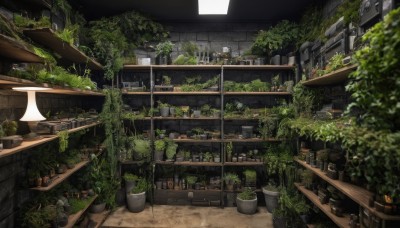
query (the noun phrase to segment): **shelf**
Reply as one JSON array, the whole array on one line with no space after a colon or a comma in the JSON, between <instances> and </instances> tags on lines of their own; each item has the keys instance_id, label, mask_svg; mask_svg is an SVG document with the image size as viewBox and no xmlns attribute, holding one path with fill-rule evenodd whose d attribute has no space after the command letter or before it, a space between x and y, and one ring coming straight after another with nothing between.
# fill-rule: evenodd
<instances>
[{"instance_id":1,"label":"shelf","mask_svg":"<svg viewBox=\"0 0 400 228\"><path fill-rule=\"evenodd\" d=\"M177 117L153 117L154 120L220 120L220 118L208 117L191 118Z\"/></svg>"},{"instance_id":2,"label":"shelf","mask_svg":"<svg viewBox=\"0 0 400 228\"><path fill-rule=\"evenodd\" d=\"M222 141L226 142L243 143L251 143L268 142L279 142L283 141L282 139L270 138L264 140L264 139L257 138L254 138L250 139L225 139Z\"/></svg>"},{"instance_id":3,"label":"shelf","mask_svg":"<svg viewBox=\"0 0 400 228\"><path fill-rule=\"evenodd\" d=\"M266 164L263 162L249 162L245 161L247 162L225 162L224 165L227 166L262 166Z\"/></svg>"},{"instance_id":4,"label":"shelf","mask_svg":"<svg viewBox=\"0 0 400 228\"><path fill-rule=\"evenodd\" d=\"M0 75L0 86L5 88L20 87L26 86L37 87L41 87L52 88L49 90L38 91L38 93L44 93L59 94L70 95L91 96L104 96L104 94L103 93L87 90L76 89L66 88L59 86L55 86L51 87L47 84L38 84L34 82L24 79L2 75Z\"/></svg>"},{"instance_id":5,"label":"shelf","mask_svg":"<svg viewBox=\"0 0 400 228\"><path fill-rule=\"evenodd\" d=\"M223 94L228 96L233 95L250 96L258 96L262 95L273 96L289 96L292 94L288 92L224 92Z\"/></svg>"},{"instance_id":6,"label":"shelf","mask_svg":"<svg viewBox=\"0 0 400 228\"><path fill-rule=\"evenodd\" d=\"M223 69L232 70L294 70L295 68L295 66L283 65L225 65L224 64Z\"/></svg>"},{"instance_id":7,"label":"shelf","mask_svg":"<svg viewBox=\"0 0 400 228\"><path fill-rule=\"evenodd\" d=\"M37 42L51 49L55 52L62 56L61 57L76 63L87 63L89 68L95 70L102 70L103 66L96 61L90 58L85 54L81 51L75 47L60 39L57 35L52 29L48 28L42 28L38 29L26 29L22 32L26 35L36 42Z\"/></svg>"},{"instance_id":8,"label":"shelf","mask_svg":"<svg viewBox=\"0 0 400 228\"><path fill-rule=\"evenodd\" d=\"M221 190L217 189L213 189L201 190L189 189L183 190L167 189L155 189L155 191L162 191L177 192L221 192Z\"/></svg>"},{"instance_id":9,"label":"shelf","mask_svg":"<svg viewBox=\"0 0 400 228\"><path fill-rule=\"evenodd\" d=\"M218 167L222 166L222 163L214 162L191 162L187 161L181 162L175 162L161 161L157 161L154 163L161 165L167 165L184 166L205 166L214 167Z\"/></svg>"},{"instance_id":10,"label":"shelf","mask_svg":"<svg viewBox=\"0 0 400 228\"><path fill-rule=\"evenodd\" d=\"M150 65L124 65L123 68L125 70L150 70L152 66Z\"/></svg>"},{"instance_id":11,"label":"shelf","mask_svg":"<svg viewBox=\"0 0 400 228\"><path fill-rule=\"evenodd\" d=\"M132 164L137 165L141 165L145 163L147 163L149 162L144 160L140 161L126 160L128 161L120 161L120 164L125 165L134 165Z\"/></svg>"},{"instance_id":12,"label":"shelf","mask_svg":"<svg viewBox=\"0 0 400 228\"><path fill-rule=\"evenodd\" d=\"M331 210L329 204L321 204L319 200L317 195L316 195L311 191L306 189L305 187L301 186L297 183L294 183L298 190L299 190L313 203L323 212L337 225L342 228L349 227L349 223L350 219L349 215L345 214L344 213L344 217L339 217L330 212L332 211Z\"/></svg>"},{"instance_id":13,"label":"shelf","mask_svg":"<svg viewBox=\"0 0 400 228\"><path fill-rule=\"evenodd\" d=\"M314 168L304 162L296 158L294 160L300 164L304 167L312 171L318 176L333 186L348 197L364 208L368 209L371 213L380 218L384 220L393 221L400 221L400 216L389 215L376 211L375 208L369 206L368 203L370 198L373 197L373 193L361 187L348 183L337 180L334 180L330 178L323 172L318 168Z\"/></svg>"},{"instance_id":14,"label":"shelf","mask_svg":"<svg viewBox=\"0 0 400 228\"><path fill-rule=\"evenodd\" d=\"M68 169L65 173L56 175L56 176L52 178L52 181L49 186L45 187L38 187L30 188L31 190L42 191L48 191L52 189L56 186L62 182L74 173L79 170L83 167L87 165L90 161L81 161L80 163L76 164L74 168L70 169Z\"/></svg>"},{"instance_id":15,"label":"shelf","mask_svg":"<svg viewBox=\"0 0 400 228\"><path fill-rule=\"evenodd\" d=\"M206 140L194 139L173 139L174 142L181 143L219 143L223 141L220 139L210 139Z\"/></svg>"},{"instance_id":16,"label":"shelf","mask_svg":"<svg viewBox=\"0 0 400 228\"><path fill-rule=\"evenodd\" d=\"M103 223L111 212L111 211L106 210L101 213L90 213L90 220L93 220L91 221L96 222L96 225L92 228L97 228L101 227Z\"/></svg>"},{"instance_id":17,"label":"shelf","mask_svg":"<svg viewBox=\"0 0 400 228\"><path fill-rule=\"evenodd\" d=\"M153 92L153 95L184 95L188 96L188 95L192 96L196 96L213 95L218 95L222 94L219 92L207 91L189 92L178 92L172 91L170 92Z\"/></svg>"},{"instance_id":18,"label":"shelf","mask_svg":"<svg viewBox=\"0 0 400 228\"><path fill-rule=\"evenodd\" d=\"M155 70L221 70L221 65L152 65L152 69Z\"/></svg>"},{"instance_id":19,"label":"shelf","mask_svg":"<svg viewBox=\"0 0 400 228\"><path fill-rule=\"evenodd\" d=\"M228 190L225 189L224 192L231 193L239 193L244 191L243 187L242 189ZM262 192L262 189L255 189L254 192Z\"/></svg>"},{"instance_id":20,"label":"shelf","mask_svg":"<svg viewBox=\"0 0 400 228\"><path fill-rule=\"evenodd\" d=\"M4 35L0 33L0 51L1 49L0 55L6 58L21 62L38 63L42 63L45 61L44 60L26 47L23 43L12 38Z\"/></svg>"},{"instance_id":21,"label":"shelf","mask_svg":"<svg viewBox=\"0 0 400 228\"><path fill-rule=\"evenodd\" d=\"M151 93L149 92L128 92L130 91L124 92L123 90L122 94L129 95L151 95Z\"/></svg>"},{"instance_id":22,"label":"shelf","mask_svg":"<svg viewBox=\"0 0 400 228\"><path fill-rule=\"evenodd\" d=\"M304 82L303 81L303 85L310 86L315 86L332 85L340 83L346 81L348 77L348 74L355 70L357 67L357 65L352 65L340 69L325 75L308 80Z\"/></svg>"},{"instance_id":23,"label":"shelf","mask_svg":"<svg viewBox=\"0 0 400 228\"><path fill-rule=\"evenodd\" d=\"M85 212L95 200L97 197L98 196L94 196L89 202L84 209L80 211L75 214L69 215L68 220L68 224L61 228L70 228L74 227L75 224L79 219Z\"/></svg>"},{"instance_id":24,"label":"shelf","mask_svg":"<svg viewBox=\"0 0 400 228\"><path fill-rule=\"evenodd\" d=\"M37 140L33 141L24 141L20 146L10 149L4 149L1 151L0 152L0 158L8 156L19 152L45 143L52 141L58 138L58 136L56 135L50 135L52 136L47 136L42 139ZM89 125L88 125L72 129L68 130L69 133L71 133L79 131L85 129L90 128L99 124L100 123L94 123Z\"/></svg>"}]
</instances>

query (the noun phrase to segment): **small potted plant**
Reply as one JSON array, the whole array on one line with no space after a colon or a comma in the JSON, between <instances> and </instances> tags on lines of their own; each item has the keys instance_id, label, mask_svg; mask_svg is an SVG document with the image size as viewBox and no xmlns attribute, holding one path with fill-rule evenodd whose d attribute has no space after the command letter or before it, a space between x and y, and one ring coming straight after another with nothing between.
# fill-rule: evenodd
<instances>
[{"instance_id":1,"label":"small potted plant","mask_svg":"<svg viewBox=\"0 0 400 228\"><path fill-rule=\"evenodd\" d=\"M236 199L237 207L237 211L244 214L250 214L248 215L255 214L257 210L257 196L255 192L250 188L245 188L243 192L239 193Z\"/></svg>"},{"instance_id":2,"label":"small potted plant","mask_svg":"<svg viewBox=\"0 0 400 228\"><path fill-rule=\"evenodd\" d=\"M215 153L213 154L214 162L218 163L222 161L220 159L220 154L219 153Z\"/></svg>"},{"instance_id":3,"label":"small potted plant","mask_svg":"<svg viewBox=\"0 0 400 228\"><path fill-rule=\"evenodd\" d=\"M166 145L165 141L162 139L158 139L154 141L155 151L155 155L154 157L155 161L163 161L164 153L164 152Z\"/></svg>"},{"instance_id":4,"label":"small potted plant","mask_svg":"<svg viewBox=\"0 0 400 228\"><path fill-rule=\"evenodd\" d=\"M161 85L154 85L155 91L173 91L174 89L174 85L171 84L171 77L167 76L168 75L164 75L163 74L162 79Z\"/></svg>"},{"instance_id":5,"label":"small potted plant","mask_svg":"<svg viewBox=\"0 0 400 228\"><path fill-rule=\"evenodd\" d=\"M188 187L188 189L193 189L193 185L196 183L198 178L195 176L188 176L187 175L186 180Z\"/></svg>"},{"instance_id":6,"label":"small potted plant","mask_svg":"<svg viewBox=\"0 0 400 228\"><path fill-rule=\"evenodd\" d=\"M271 213L278 207L279 192L279 188L274 185L270 184L268 184L262 188L264 195L267 211Z\"/></svg>"},{"instance_id":7,"label":"small potted plant","mask_svg":"<svg viewBox=\"0 0 400 228\"><path fill-rule=\"evenodd\" d=\"M131 173L126 172L123 177L123 178L125 182L125 189L127 193L131 191L135 186L138 179L138 176L135 175Z\"/></svg>"},{"instance_id":8,"label":"small potted plant","mask_svg":"<svg viewBox=\"0 0 400 228\"><path fill-rule=\"evenodd\" d=\"M210 162L212 158L212 154L210 152L206 152L203 157L203 161L206 162Z\"/></svg>"},{"instance_id":9,"label":"small potted plant","mask_svg":"<svg viewBox=\"0 0 400 228\"><path fill-rule=\"evenodd\" d=\"M174 157L176 153L178 146L178 144L177 144L172 141L167 141L166 152L167 161L174 161Z\"/></svg>"},{"instance_id":10,"label":"small potted plant","mask_svg":"<svg viewBox=\"0 0 400 228\"><path fill-rule=\"evenodd\" d=\"M174 44L170 41L166 41L158 44L157 43L156 50L156 55L158 56L160 65L166 65L170 62L171 56L170 56L172 52Z\"/></svg>"},{"instance_id":11,"label":"small potted plant","mask_svg":"<svg viewBox=\"0 0 400 228\"><path fill-rule=\"evenodd\" d=\"M148 184L146 179L144 178L139 178L135 187L128 193L127 194L127 206L129 210L130 211L136 213L143 211L145 207L146 197L146 192L148 188Z\"/></svg>"},{"instance_id":12,"label":"small potted plant","mask_svg":"<svg viewBox=\"0 0 400 228\"><path fill-rule=\"evenodd\" d=\"M225 185L226 183L227 190L232 191L233 191L234 187L234 185L240 182L240 180L237 174L233 173L226 173L224 177Z\"/></svg>"},{"instance_id":13,"label":"small potted plant","mask_svg":"<svg viewBox=\"0 0 400 228\"><path fill-rule=\"evenodd\" d=\"M226 160L227 162L231 162L232 161L233 145L232 141L231 141L225 144L227 145L225 145L226 151Z\"/></svg>"},{"instance_id":14,"label":"small potted plant","mask_svg":"<svg viewBox=\"0 0 400 228\"><path fill-rule=\"evenodd\" d=\"M160 108L161 117L167 117L169 116L170 106L170 105L166 103L162 103L161 101L157 101L158 105L159 110Z\"/></svg>"},{"instance_id":15,"label":"small potted plant","mask_svg":"<svg viewBox=\"0 0 400 228\"><path fill-rule=\"evenodd\" d=\"M130 145L133 150L133 159L137 161L139 161L149 157L150 153L150 141L145 139L142 139L136 136L134 136L130 138L131 145Z\"/></svg>"}]
</instances>

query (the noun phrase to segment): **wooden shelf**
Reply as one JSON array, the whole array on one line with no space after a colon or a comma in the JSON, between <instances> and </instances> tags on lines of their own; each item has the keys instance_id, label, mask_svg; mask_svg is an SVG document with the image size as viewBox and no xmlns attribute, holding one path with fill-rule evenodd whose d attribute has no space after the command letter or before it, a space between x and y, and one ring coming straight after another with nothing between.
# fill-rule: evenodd
<instances>
[{"instance_id":1,"label":"wooden shelf","mask_svg":"<svg viewBox=\"0 0 400 228\"><path fill-rule=\"evenodd\" d=\"M90 215L90 220L93 220L91 221L96 222L96 226L95 224L94 228L98 228L102 226L103 223L111 212L111 211L106 210L101 213L93 214L95 213L89 213Z\"/></svg>"},{"instance_id":2,"label":"wooden shelf","mask_svg":"<svg viewBox=\"0 0 400 228\"><path fill-rule=\"evenodd\" d=\"M214 95L218 95L222 94L219 92L207 91L189 92L178 92L172 91L170 92L153 92L153 95L178 95L193 96L197 96Z\"/></svg>"},{"instance_id":3,"label":"wooden shelf","mask_svg":"<svg viewBox=\"0 0 400 228\"><path fill-rule=\"evenodd\" d=\"M240 189L230 190L224 189L224 192L231 193L239 193L244 191L244 189L242 188ZM254 192L262 192L262 189L255 189Z\"/></svg>"},{"instance_id":4,"label":"wooden shelf","mask_svg":"<svg viewBox=\"0 0 400 228\"><path fill-rule=\"evenodd\" d=\"M136 161L128 160L126 161L120 161L120 164L125 165L133 165L131 164L140 165L146 163L147 163L149 162L144 160L140 161Z\"/></svg>"},{"instance_id":5,"label":"wooden shelf","mask_svg":"<svg viewBox=\"0 0 400 228\"><path fill-rule=\"evenodd\" d=\"M301 186L297 183L295 183L295 186L313 203L323 212L337 225L342 228L345 228L349 227L349 223L350 219L349 215L345 214L344 213L344 217L339 217L330 212L332 211L331 210L329 204L321 204L319 200L317 195L316 195L311 191L306 189L305 187Z\"/></svg>"},{"instance_id":6,"label":"wooden shelf","mask_svg":"<svg viewBox=\"0 0 400 228\"><path fill-rule=\"evenodd\" d=\"M152 69L155 70L221 70L221 65L152 65Z\"/></svg>"},{"instance_id":7,"label":"wooden shelf","mask_svg":"<svg viewBox=\"0 0 400 228\"><path fill-rule=\"evenodd\" d=\"M283 65L225 65L224 64L223 69L232 70L291 70L295 69L295 66Z\"/></svg>"},{"instance_id":8,"label":"wooden shelf","mask_svg":"<svg viewBox=\"0 0 400 228\"><path fill-rule=\"evenodd\" d=\"M244 161L246 162L225 162L224 165L227 166L262 166L266 164L263 162L250 162Z\"/></svg>"},{"instance_id":9,"label":"wooden shelf","mask_svg":"<svg viewBox=\"0 0 400 228\"><path fill-rule=\"evenodd\" d=\"M74 227L75 224L79 219L85 212L95 200L97 197L98 196L94 196L90 201L86 207L80 211L74 214L70 215L69 214L68 220L68 224L61 228L70 228Z\"/></svg>"},{"instance_id":10,"label":"wooden shelf","mask_svg":"<svg viewBox=\"0 0 400 228\"><path fill-rule=\"evenodd\" d=\"M253 138L249 139L225 139L222 141L226 142L243 143L251 143L268 142L278 142L283 141L282 139L270 138L263 140L265 139L257 138Z\"/></svg>"},{"instance_id":11,"label":"wooden shelf","mask_svg":"<svg viewBox=\"0 0 400 228\"><path fill-rule=\"evenodd\" d=\"M125 70L150 70L152 66L153 65L124 65L123 68Z\"/></svg>"},{"instance_id":12,"label":"wooden shelf","mask_svg":"<svg viewBox=\"0 0 400 228\"><path fill-rule=\"evenodd\" d=\"M60 39L57 35L52 29L48 28L41 28L37 29L26 29L22 32L26 35L36 42L37 42L51 49L57 53L63 58L76 63L87 63L89 68L95 70L102 70L103 66L95 60L90 58L80 50L66 42Z\"/></svg>"},{"instance_id":13,"label":"wooden shelf","mask_svg":"<svg viewBox=\"0 0 400 228\"><path fill-rule=\"evenodd\" d=\"M167 165L184 166L203 166L214 167L218 167L222 166L222 163L214 162L188 162L190 161L176 162L160 161L156 161L155 163L161 165Z\"/></svg>"},{"instance_id":14,"label":"wooden shelf","mask_svg":"<svg viewBox=\"0 0 400 228\"><path fill-rule=\"evenodd\" d=\"M37 140L33 141L24 141L20 146L10 149L4 149L1 151L0 152L0 158L8 156L22 151L48 142L49 142L59 138L58 137L57 135L50 135L52 136L47 136L42 139ZM90 128L99 124L100 123L94 123L89 125L88 125L72 129L68 130L69 133L71 133L79 131L85 129Z\"/></svg>"},{"instance_id":15,"label":"wooden shelf","mask_svg":"<svg viewBox=\"0 0 400 228\"><path fill-rule=\"evenodd\" d=\"M45 187L38 187L30 188L31 190L42 191L48 191L52 189L56 186L62 182L74 173L79 170L83 167L87 165L90 161L81 161L80 163L76 164L74 168L70 169L68 169L65 173L56 175L53 179L49 186Z\"/></svg>"},{"instance_id":16,"label":"wooden shelf","mask_svg":"<svg viewBox=\"0 0 400 228\"><path fill-rule=\"evenodd\" d=\"M70 95L91 96L104 96L104 94L102 93L88 90L84 90L76 89L66 88L59 86L49 87L49 85L47 84L38 84L34 82L24 79L17 78L3 75L0 75L0 86L5 88L20 87L26 86L51 88L50 90L36 91L39 93L44 93L59 94Z\"/></svg>"},{"instance_id":17,"label":"wooden shelf","mask_svg":"<svg viewBox=\"0 0 400 228\"><path fill-rule=\"evenodd\" d=\"M206 140L194 139L173 139L174 142L183 143L219 143L223 141L220 139L210 139Z\"/></svg>"},{"instance_id":18,"label":"wooden shelf","mask_svg":"<svg viewBox=\"0 0 400 228\"><path fill-rule=\"evenodd\" d=\"M151 95L151 93L149 92L130 92L128 91L124 92L123 90L122 94L129 95Z\"/></svg>"},{"instance_id":19,"label":"wooden shelf","mask_svg":"<svg viewBox=\"0 0 400 228\"><path fill-rule=\"evenodd\" d=\"M189 189L183 190L167 189L155 189L155 191L162 191L177 192L221 192L221 190L217 189L211 189L201 190Z\"/></svg>"},{"instance_id":20,"label":"wooden shelf","mask_svg":"<svg viewBox=\"0 0 400 228\"><path fill-rule=\"evenodd\" d=\"M323 172L318 168L314 168L304 162L296 158L294 160L300 164L304 167L312 171L318 176L333 186L348 197L364 208L368 209L371 213L380 218L384 220L393 221L400 221L400 216L389 215L376 211L375 208L368 206L369 199L373 196L373 193L361 187L348 183L337 180L334 180L330 178Z\"/></svg>"},{"instance_id":21,"label":"wooden shelf","mask_svg":"<svg viewBox=\"0 0 400 228\"><path fill-rule=\"evenodd\" d=\"M208 117L191 118L177 117L153 117L154 120L220 120L220 118Z\"/></svg>"},{"instance_id":22,"label":"wooden shelf","mask_svg":"<svg viewBox=\"0 0 400 228\"><path fill-rule=\"evenodd\" d=\"M39 63L43 63L44 61L43 59L27 48L25 44L10 37L0 34L0 56L2 56L9 59L20 62Z\"/></svg>"},{"instance_id":23,"label":"wooden shelf","mask_svg":"<svg viewBox=\"0 0 400 228\"><path fill-rule=\"evenodd\" d=\"M349 74L357 68L357 65L352 65L340 69L325 75L308 80L304 82L303 81L303 85L310 86L317 86L332 85L336 84L341 83L347 80Z\"/></svg>"},{"instance_id":24,"label":"wooden shelf","mask_svg":"<svg viewBox=\"0 0 400 228\"><path fill-rule=\"evenodd\" d=\"M292 94L288 92L225 92L222 94L229 96L233 95L250 96L258 96L262 95L271 96L289 96Z\"/></svg>"}]
</instances>

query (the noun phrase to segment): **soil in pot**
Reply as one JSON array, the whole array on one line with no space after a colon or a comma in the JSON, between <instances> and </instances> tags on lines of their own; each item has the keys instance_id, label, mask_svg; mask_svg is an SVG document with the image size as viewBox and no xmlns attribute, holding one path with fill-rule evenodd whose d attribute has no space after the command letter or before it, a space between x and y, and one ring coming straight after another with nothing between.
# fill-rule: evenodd
<instances>
[{"instance_id":1,"label":"soil in pot","mask_svg":"<svg viewBox=\"0 0 400 228\"><path fill-rule=\"evenodd\" d=\"M279 194L279 192L274 190L268 190L265 188L263 188L263 191L265 199L266 207L268 212L272 213L275 208L277 208L278 204Z\"/></svg>"},{"instance_id":2,"label":"soil in pot","mask_svg":"<svg viewBox=\"0 0 400 228\"><path fill-rule=\"evenodd\" d=\"M128 194L126 195L127 199L127 208L128 206L129 211L136 213L143 211L145 207L146 193L147 192L141 192L143 193L133 194Z\"/></svg>"}]
</instances>

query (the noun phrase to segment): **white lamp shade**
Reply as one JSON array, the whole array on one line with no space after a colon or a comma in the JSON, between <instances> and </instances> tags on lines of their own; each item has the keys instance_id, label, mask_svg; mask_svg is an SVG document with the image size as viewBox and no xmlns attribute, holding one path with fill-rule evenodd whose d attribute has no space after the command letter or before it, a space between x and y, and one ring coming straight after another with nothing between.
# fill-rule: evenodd
<instances>
[{"instance_id":1,"label":"white lamp shade","mask_svg":"<svg viewBox=\"0 0 400 228\"><path fill-rule=\"evenodd\" d=\"M27 106L25 113L21 119L19 120L24 121L41 121L46 119L39 111L37 106L36 101L35 91L29 90L28 89L27 94L28 99Z\"/></svg>"}]
</instances>

